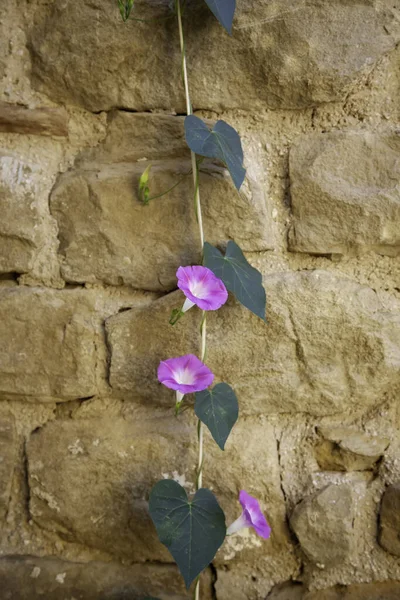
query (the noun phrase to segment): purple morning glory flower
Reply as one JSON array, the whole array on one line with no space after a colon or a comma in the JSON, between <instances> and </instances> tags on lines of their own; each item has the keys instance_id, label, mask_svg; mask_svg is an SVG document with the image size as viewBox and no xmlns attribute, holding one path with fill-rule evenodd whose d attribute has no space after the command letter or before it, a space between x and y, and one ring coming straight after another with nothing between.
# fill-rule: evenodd
<instances>
[{"instance_id":1,"label":"purple morning glory flower","mask_svg":"<svg viewBox=\"0 0 400 600\"><path fill-rule=\"evenodd\" d=\"M180 403L185 394L202 391L209 387L214 380L214 376L210 369L199 359L194 354L190 354L179 357L168 359L160 362L158 369L158 380L167 387L177 391L177 403Z\"/></svg>"},{"instance_id":2,"label":"purple morning glory flower","mask_svg":"<svg viewBox=\"0 0 400 600\"><path fill-rule=\"evenodd\" d=\"M252 527L258 535L266 539L270 537L271 529L262 512L257 499L248 494L246 491L242 490L239 495L239 500L243 508L243 511L240 517L227 528L227 535L233 534L243 528L247 528Z\"/></svg>"},{"instance_id":3,"label":"purple morning glory flower","mask_svg":"<svg viewBox=\"0 0 400 600\"><path fill-rule=\"evenodd\" d=\"M228 293L222 280L215 276L211 270L202 266L190 266L186 267L179 267L176 274L178 279L178 286L186 296L186 300L181 311L185 312L194 305L205 311L218 309L227 301Z\"/></svg>"}]
</instances>

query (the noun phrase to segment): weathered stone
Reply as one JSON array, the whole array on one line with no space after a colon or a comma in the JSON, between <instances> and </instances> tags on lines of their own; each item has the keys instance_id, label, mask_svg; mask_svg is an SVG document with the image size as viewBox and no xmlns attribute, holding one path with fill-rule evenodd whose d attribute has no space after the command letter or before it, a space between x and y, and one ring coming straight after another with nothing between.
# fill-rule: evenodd
<instances>
[{"instance_id":1,"label":"weathered stone","mask_svg":"<svg viewBox=\"0 0 400 600\"><path fill-rule=\"evenodd\" d=\"M56 224L49 214L47 191L49 176L40 164L11 152L0 149L0 211L2 216L0 226L0 273L16 272L21 273L27 273L31 272L43 274L54 270L51 264L50 248L56 241L57 237Z\"/></svg>"},{"instance_id":2,"label":"weathered stone","mask_svg":"<svg viewBox=\"0 0 400 600\"><path fill-rule=\"evenodd\" d=\"M350 471L360 471L374 468L377 462L382 456L389 444L389 439L373 436L350 428L338 427L323 427L318 429L320 434L324 439L316 446L316 458L321 468L327 470Z\"/></svg>"},{"instance_id":3,"label":"weathered stone","mask_svg":"<svg viewBox=\"0 0 400 600\"><path fill-rule=\"evenodd\" d=\"M195 491L193 482L196 465L196 425L194 420L183 416L176 420L172 406L169 416L155 414L153 410L125 414L125 418L109 418L69 420L49 423L31 436L27 449L29 469L30 511L32 519L42 528L60 534L63 539L107 552L111 556L127 559L134 562L149 561L171 562L171 556L158 540L148 513L147 503L150 490L155 482L164 478L175 478L190 492ZM271 426L254 420L237 422L223 454L206 432L207 453L204 468L204 485L213 490L226 514L227 521L231 522L239 515L238 492L242 487L257 496L267 513L273 529L273 538L262 544L254 533L230 537L217 556L217 561L231 560L237 555L245 559L249 555L254 561L255 551L272 558L284 554L286 562L290 562L290 549L286 524L284 502L280 488L279 471L276 443Z\"/></svg>"},{"instance_id":4,"label":"weathered stone","mask_svg":"<svg viewBox=\"0 0 400 600\"><path fill-rule=\"evenodd\" d=\"M400 556L400 483L396 483L388 487L383 495L380 513L380 529L379 542L382 547L389 552L397 556Z\"/></svg>"},{"instance_id":5,"label":"weathered stone","mask_svg":"<svg viewBox=\"0 0 400 600\"><path fill-rule=\"evenodd\" d=\"M189 152L184 133L184 117L153 113L136 113L114 110L109 113L107 123L107 134L103 141L97 146L83 151L77 160L77 164L88 167L97 165L101 163L128 163L147 160L152 162L161 159L189 158ZM143 170L148 165L142 165ZM213 124L209 120L209 125Z\"/></svg>"},{"instance_id":6,"label":"weathered stone","mask_svg":"<svg viewBox=\"0 0 400 600\"><path fill-rule=\"evenodd\" d=\"M243 413L303 412L320 415L365 409L376 404L387 392L399 389L400 345L400 303L389 296L379 296L371 289L322 271L315 272L282 273L263 277L268 299L267 325L232 300L221 310L208 316L209 343L206 360L219 380L227 382L235 388ZM110 380L115 393L155 404L171 404L172 393L158 384L156 374L158 363L167 357L198 352L200 311L192 309L173 329L167 324L172 308L182 305L183 295L178 291L142 309L135 309L110 318L106 323L111 355Z\"/></svg>"},{"instance_id":7,"label":"weathered stone","mask_svg":"<svg viewBox=\"0 0 400 600\"><path fill-rule=\"evenodd\" d=\"M4 103L0 103L0 132L30 134L39 135L60 136L64 137L68 135L68 116L66 110L62 108L42 108L30 109L16 105Z\"/></svg>"},{"instance_id":8,"label":"weathered stone","mask_svg":"<svg viewBox=\"0 0 400 600\"><path fill-rule=\"evenodd\" d=\"M100 335L95 326L94 303L85 293L78 290L58 291L35 288L14 287L0 289L0 394L4 396L38 396L42 399L69 399L87 397L96 394L96 343Z\"/></svg>"},{"instance_id":9,"label":"weathered stone","mask_svg":"<svg viewBox=\"0 0 400 600\"><path fill-rule=\"evenodd\" d=\"M291 201L293 216L293 227L289 237L291 250L320 254L335 253L343 254L371 249L379 253L394 256L400 254L400 193L398 182L400 155L400 136L396 134L375 134L368 132L339 133L309 135L304 137L291 148L290 158Z\"/></svg>"},{"instance_id":10,"label":"weathered stone","mask_svg":"<svg viewBox=\"0 0 400 600\"><path fill-rule=\"evenodd\" d=\"M176 285L176 270L181 265L200 261L199 234L192 199L193 194L191 177L185 177L182 183L165 196L153 200L145 207L139 200L137 194L138 180L146 165L140 162L135 164L117 163L93 166L90 170L77 170L62 176L51 196L51 211L59 226L60 252L63 256L62 273L66 281L81 282L103 281L112 285L125 284L152 291L173 289ZM271 246L264 195L260 186L251 180L238 195L224 169L209 164L201 167L200 183L206 236L210 243L219 244L233 238L245 250L261 250ZM183 175L191 172L190 160L185 161L152 162L150 190L153 197L172 187Z\"/></svg>"},{"instance_id":11,"label":"weathered stone","mask_svg":"<svg viewBox=\"0 0 400 600\"><path fill-rule=\"evenodd\" d=\"M329 485L314 495L302 501L295 509L291 517L290 522L299 540L302 549L310 561L320 565L330 566L343 562L351 553L355 545L355 538L353 534L354 504L352 488L347 482L339 485Z\"/></svg>"},{"instance_id":12,"label":"weathered stone","mask_svg":"<svg viewBox=\"0 0 400 600\"><path fill-rule=\"evenodd\" d=\"M348 586L342 585L311 591L307 591L307 587L299 583L291 583L275 586L267 596L268 600L397 600L400 596L400 582L396 581L388 581L390 582L378 583L357 584ZM229 586L229 576L235 575L228 572L226 577L222 573L223 583L222 587L218 577L216 588L218 593L218 597L222 600L228 600L233 597L236 600L246 600L261 597L251 593L249 594L237 595L237 588Z\"/></svg>"},{"instance_id":13,"label":"weathered stone","mask_svg":"<svg viewBox=\"0 0 400 600\"><path fill-rule=\"evenodd\" d=\"M0 586L2 600L67 600L144 600L150 596L168 600L183 600L189 597L176 567L172 565L133 565L126 567L117 564L96 562L84 563L75 563L59 559L20 556L0 559ZM208 600L212 599L210 574L207 570L202 577L202 597Z\"/></svg>"},{"instance_id":14,"label":"weathered stone","mask_svg":"<svg viewBox=\"0 0 400 600\"><path fill-rule=\"evenodd\" d=\"M268 596L268 600L303 600L306 588L302 584L298 583L290 582L275 587Z\"/></svg>"},{"instance_id":15,"label":"weathered stone","mask_svg":"<svg viewBox=\"0 0 400 600\"><path fill-rule=\"evenodd\" d=\"M354 83L370 71L377 59L393 48L400 37L393 2L370 0L360 3L337 0L333 2L276 0L266 3L261 0L253 0L238 6L233 35L229 38L204 4L189 5L187 13L186 39L190 54L190 80L194 107L216 110L227 108L299 108L323 102L343 99ZM136 3L134 14L140 18L161 18L156 27L132 20L123 25L118 11L112 3L102 2L100 6L87 1L70 0L65 4L55 3L50 7L36 1L33 7L34 13L28 23L33 23L29 34L36 85L55 101L80 104L93 111L107 110L113 107L126 107L138 110L175 107L179 111L184 108L180 71L180 53L175 19L161 19L169 14L168 3ZM67 48L68 52L60 54L59 47ZM156 46L158 51L149 51Z\"/></svg>"},{"instance_id":16,"label":"weathered stone","mask_svg":"<svg viewBox=\"0 0 400 600\"><path fill-rule=\"evenodd\" d=\"M1 530L1 523L7 513L10 497L12 480L15 466L17 459L17 439L13 419L0 416L0 532Z\"/></svg>"},{"instance_id":17,"label":"weathered stone","mask_svg":"<svg viewBox=\"0 0 400 600\"><path fill-rule=\"evenodd\" d=\"M382 583L357 584L348 586L340 585L328 589L309 592L302 597L302 600L397 600L400 596L400 582L396 581L391 581Z\"/></svg>"}]
</instances>

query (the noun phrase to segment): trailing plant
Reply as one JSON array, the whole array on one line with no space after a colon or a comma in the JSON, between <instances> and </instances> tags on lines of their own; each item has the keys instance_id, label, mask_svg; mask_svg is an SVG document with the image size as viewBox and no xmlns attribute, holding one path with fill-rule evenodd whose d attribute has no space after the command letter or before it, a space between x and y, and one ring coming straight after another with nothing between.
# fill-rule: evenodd
<instances>
[{"instance_id":1,"label":"trailing plant","mask_svg":"<svg viewBox=\"0 0 400 600\"><path fill-rule=\"evenodd\" d=\"M170 324L175 326L189 309L196 307L202 311L200 332L201 350L199 357L191 354L162 360L158 368L158 379L165 386L175 391L175 413L179 417L185 395L195 393L194 412L197 417L198 457L196 476L196 493L189 499L184 488L174 480L162 480L155 484L150 494L149 511L160 540L168 549L179 567L187 588L196 580L194 596L196 600L200 597L199 575L210 563L228 535L232 535L244 527L252 527L262 538L269 538L271 531L257 500L243 490L238 494L243 513L227 528L224 513L214 494L203 486L203 472L204 452L203 427L207 428L222 451L238 416L239 410L237 396L228 383L219 383L211 387L215 376L205 363L207 346L207 312L219 309L226 303L229 291L249 310L265 321L266 297L260 273L249 264L239 246L233 241L228 241L225 253L205 241L199 187L199 166L205 157L221 161L229 170L234 186L239 190L246 176L240 137L234 128L221 119L210 129L203 120L192 114L182 18L181 0L174 0L180 42L182 75L187 115L184 122L185 140L191 152L191 170L163 194L150 196L150 165L142 174L139 184L139 197L145 205L171 191L190 173L193 178L194 200L199 232L200 251L203 258L202 265L180 266L177 271L177 286L185 296L182 306L171 313ZM223 27L231 34L236 0L206 0L207 4ZM133 0L117 0L124 22L128 19L133 6Z\"/></svg>"}]
</instances>

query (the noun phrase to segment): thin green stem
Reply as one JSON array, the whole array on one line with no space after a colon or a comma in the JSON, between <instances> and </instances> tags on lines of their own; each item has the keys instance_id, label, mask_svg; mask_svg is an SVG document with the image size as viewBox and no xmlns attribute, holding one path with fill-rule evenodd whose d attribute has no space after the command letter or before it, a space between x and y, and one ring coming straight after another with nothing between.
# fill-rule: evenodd
<instances>
[{"instance_id":1,"label":"thin green stem","mask_svg":"<svg viewBox=\"0 0 400 600\"><path fill-rule=\"evenodd\" d=\"M192 108L189 89L185 48L182 20L181 5L181 0L176 0L176 9L178 24L181 54L182 59L181 63L183 84L185 93L186 107L187 116L192 114ZM194 197L195 208L199 231L201 250L203 256L204 240L204 235L202 213L199 188L199 175L198 166L195 153L191 152L192 171L193 175ZM196 491L202 487L204 453L203 432L203 424L199 419L198 424L198 461L196 483ZM204 361L206 354L206 316L204 310L201 325L201 360ZM195 587L194 600L199 600L200 596L200 578L198 578Z\"/></svg>"},{"instance_id":2,"label":"thin green stem","mask_svg":"<svg viewBox=\"0 0 400 600\"><path fill-rule=\"evenodd\" d=\"M190 175L191 171L189 171L173 185L165 191L159 194L152 196L147 199L147 203L151 201L152 200L160 198L167 194L177 187L180 183L182 183L187 176Z\"/></svg>"},{"instance_id":3,"label":"thin green stem","mask_svg":"<svg viewBox=\"0 0 400 600\"><path fill-rule=\"evenodd\" d=\"M182 60L182 75L185 93L187 115L192 115L192 109L188 82L187 65L182 22L181 5L180 0L176 0L176 9L178 20L179 35ZM204 242L204 236L202 214L198 181L198 167L195 153L191 152L191 157L195 199L196 212L199 229L201 252L203 252Z\"/></svg>"},{"instance_id":4,"label":"thin green stem","mask_svg":"<svg viewBox=\"0 0 400 600\"><path fill-rule=\"evenodd\" d=\"M191 169L181 177L178 181L165 191L151 197L147 198L146 204L150 202L152 200L160 198L172 191L174 189L181 183L192 173L192 169ZM201 157L196 160L196 166L197 170L202 162L204 161L204 157Z\"/></svg>"}]
</instances>

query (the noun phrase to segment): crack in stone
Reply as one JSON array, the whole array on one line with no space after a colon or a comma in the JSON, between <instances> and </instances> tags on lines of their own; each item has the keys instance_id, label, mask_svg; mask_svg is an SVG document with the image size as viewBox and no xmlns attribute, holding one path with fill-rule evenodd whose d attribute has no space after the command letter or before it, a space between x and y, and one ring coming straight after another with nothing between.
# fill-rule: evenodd
<instances>
[{"instance_id":1,"label":"crack in stone","mask_svg":"<svg viewBox=\"0 0 400 600\"><path fill-rule=\"evenodd\" d=\"M311 388L314 389L314 384L308 372L308 365L303 345L294 320L293 314L290 308L288 308L288 314L292 329L293 337L294 335L295 351L296 357L298 361L300 373Z\"/></svg>"},{"instance_id":2,"label":"crack in stone","mask_svg":"<svg viewBox=\"0 0 400 600\"><path fill-rule=\"evenodd\" d=\"M211 596L212 600L218 600L218 598L216 589L216 585L218 578L218 573L216 568L214 564L210 562L209 568L211 572Z\"/></svg>"}]
</instances>

